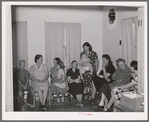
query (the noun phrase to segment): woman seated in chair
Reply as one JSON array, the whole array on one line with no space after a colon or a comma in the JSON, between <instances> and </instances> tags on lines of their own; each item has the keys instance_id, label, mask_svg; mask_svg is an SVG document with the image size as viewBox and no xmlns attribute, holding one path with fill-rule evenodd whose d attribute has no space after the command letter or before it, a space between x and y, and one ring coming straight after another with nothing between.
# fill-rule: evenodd
<instances>
[{"instance_id":1,"label":"woman seated in chair","mask_svg":"<svg viewBox=\"0 0 149 122\"><path fill-rule=\"evenodd\" d=\"M117 67L118 65L117 71L113 74L112 78L116 80L115 81L113 84L112 83L110 87L112 88L111 91L112 89L111 96L112 96L109 102L105 108L104 107L104 111L111 111L111 107L112 105L116 100L117 99L119 100L120 95L122 91L129 91L129 89L127 88L129 88L136 85L137 80L138 78L137 79L137 74L138 74L136 70L137 70L137 63L136 61L132 61L130 65L131 67L131 71L125 63L125 60L123 59L118 59L117 62ZM131 74L134 74L132 75L134 80L131 82L130 83L131 79Z\"/></svg>"},{"instance_id":2,"label":"woman seated in chair","mask_svg":"<svg viewBox=\"0 0 149 122\"><path fill-rule=\"evenodd\" d=\"M54 68L53 66L50 70L51 75L50 73L51 79L51 84L50 95L51 97L54 91L53 90L53 86L56 81L58 77L57 78L58 70L56 67L57 66L57 62L61 61L60 58L57 57L53 59Z\"/></svg>"},{"instance_id":3,"label":"woman seated in chair","mask_svg":"<svg viewBox=\"0 0 149 122\"><path fill-rule=\"evenodd\" d=\"M46 104L45 106L47 97L48 94L49 84L48 77L49 79L49 72L48 67L44 64L43 63L43 56L38 54L35 57L35 64L33 64L30 68L30 78L32 82L31 83L32 86L35 91L38 92L39 97L41 104L41 106L40 106L43 111L47 110L46 109Z\"/></svg>"},{"instance_id":4,"label":"woman seated in chair","mask_svg":"<svg viewBox=\"0 0 149 122\"><path fill-rule=\"evenodd\" d=\"M94 77L93 80L96 88L96 92L97 91L101 93L101 99L99 103L99 105L92 106L94 107L92 108L99 109L103 109L104 105L105 107L107 103L110 99L111 95L111 90L108 84L109 83L113 82L113 80L111 78L112 75L115 71L115 69L112 63L110 56L108 54L104 54L103 56L102 54L102 70L100 72L98 77Z\"/></svg>"},{"instance_id":5,"label":"woman seated in chair","mask_svg":"<svg viewBox=\"0 0 149 122\"><path fill-rule=\"evenodd\" d=\"M64 100L64 96L65 94L69 89L67 82L65 80L65 73L64 69L65 67L62 61L61 61L57 62L57 63L56 67L58 71L56 80L53 85L53 89L57 94L57 101L58 105L61 104L63 104ZM61 100L60 97L60 92L62 95Z\"/></svg>"},{"instance_id":6,"label":"woman seated in chair","mask_svg":"<svg viewBox=\"0 0 149 122\"><path fill-rule=\"evenodd\" d=\"M76 97L78 102L77 105L78 106L84 107L83 106L82 102L83 90L83 84L81 80L80 79L80 73L78 67L77 69L78 63L75 59L73 62L72 60L71 67L73 68L68 69L66 74L67 76L67 77L69 84L69 89L70 87L69 91L74 98Z\"/></svg>"}]
</instances>

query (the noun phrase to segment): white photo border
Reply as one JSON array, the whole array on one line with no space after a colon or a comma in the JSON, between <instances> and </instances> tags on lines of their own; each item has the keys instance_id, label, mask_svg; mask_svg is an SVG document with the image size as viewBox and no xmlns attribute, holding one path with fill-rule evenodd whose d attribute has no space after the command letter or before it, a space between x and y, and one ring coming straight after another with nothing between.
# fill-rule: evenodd
<instances>
[{"instance_id":1,"label":"white photo border","mask_svg":"<svg viewBox=\"0 0 149 122\"><path fill-rule=\"evenodd\" d=\"M148 100L147 89L147 85L148 87L147 80L147 69L148 65L147 58L147 26L147 2L52 2L27 2L23 1L21 2L2 2L2 120L147 120L148 116L148 105L147 98ZM6 112L5 108L6 102L5 104L6 97L5 93L6 83L6 77L8 77L7 70L11 70L12 69L12 65L8 63L6 67L7 52L7 51L11 52L11 44L9 48L7 45L7 39L6 26L4 26L6 23L5 19L6 17L7 19L5 10L9 7L11 8L12 5L52 5L61 6L63 5L68 6L72 5L77 6L118 6L137 7L143 7L144 9L144 35L144 82L145 80L144 87L144 94L146 95L144 105L145 103L145 107L144 112L126 112L122 113L118 112L111 113L95 112L11 112L13 111ZM12 74L9 74L9 79L13 81L12 78ZM90 116L85 116L86 114L90 114ZM10 56L10 61L12 60ZM7 67L10 66L9 69Z\"/></svg>"}]
</instances>

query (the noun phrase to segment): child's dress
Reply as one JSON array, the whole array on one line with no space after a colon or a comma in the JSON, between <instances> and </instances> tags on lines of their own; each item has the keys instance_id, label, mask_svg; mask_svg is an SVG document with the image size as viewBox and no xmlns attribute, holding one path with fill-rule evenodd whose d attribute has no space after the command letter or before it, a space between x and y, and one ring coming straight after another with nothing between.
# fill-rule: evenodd
<instances>
[{"instance_id":1,"label":"child's dress","mask_svg":"<svg viewBox=\"0 0 149 122\"><path fill-rule=\"evenodd\" d=\"M69 89L68 85L65 80L65 74L63 69L59 69L58 72L57 76L59 80L61 77L61 75L63 75L63 79L61 79L61 80L54 83L53 90L58 93L62 93L65 94Z\"/></svg>"},{"instance_id":2,"label":"child's dress","mask_svg":"<svg viewBox=\"0 0 149 122\"><path fill-rule=\"evenodd\" d=\"M90 64L90 60L87 56L86 58L81 58L80 61L80 67L81 65L80 70L80 74L83 74L87 71L91 71L92 73L92 65Z\"/></svg>"}]
</instances>

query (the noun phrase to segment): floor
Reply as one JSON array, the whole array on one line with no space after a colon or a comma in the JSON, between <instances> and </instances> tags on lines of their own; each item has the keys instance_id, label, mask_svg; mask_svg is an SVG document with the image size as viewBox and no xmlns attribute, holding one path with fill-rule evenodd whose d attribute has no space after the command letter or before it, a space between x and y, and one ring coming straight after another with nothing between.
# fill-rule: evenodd
<instances>
[{"instance_id":1,"label":"floor","mask_svg":"<svg viewBox=\"0 0 149 122\"><path fill-rule=\"evenodd\" d=\"M94 104L90 101L88 100L89 101L85 101L81 102L85 105L83 107L77 106L76 105L77 101L76 98L72 98L71 101L67 98L68 99L65 99L64 105L57 105L57 104L56 100L53 101L50 107L49 105L49 101L46 102L46 104L47 110L45 111L49 111L51 112L55 111L60 112L68 111L77 112L100 112L100 111L93 108L93 105L96 105ZM40 109L40 105L41 105L39 101L36 101L36 107L34 108L28 107L30 106L25 106L25 110L22 111L37 111L35 112L39 111L42 111L41 107ZM21 111L21 107L19 103L16 102L14 107L14 111Z\"/></svg>"}]
</instances>

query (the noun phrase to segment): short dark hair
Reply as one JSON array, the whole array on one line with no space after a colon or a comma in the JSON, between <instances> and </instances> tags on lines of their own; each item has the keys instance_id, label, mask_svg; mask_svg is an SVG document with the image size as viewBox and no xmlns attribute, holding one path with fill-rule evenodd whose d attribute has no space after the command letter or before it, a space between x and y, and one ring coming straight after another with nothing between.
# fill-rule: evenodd
<instances>
[{"instance_id":1,"label":"short dark hair","mask_svg":"<svg viewBox=\"0 0 149 122\"><path fill-rule=\"evenodd\" d=\"M134 68L134 70L138 70L138 62L133 60L130 64L130 66Z\"/></svg>"},{"instance_id":2,"label":"short dark hair","mask_svg":"<svg viewBox=\"0 0 149 122\"><path fill-rule=\"evenodd\" d=\"M58 61L57 64L58 65L59 65L61 69L64 69L65 67L64 63L62 61Z\"/></svg>"},{"instance_id":3,"label":"short dark hair","mask_svg":"<svg viewBox=\"0 0 149 122\"><path fill-rule=\"evenodd\" d=\"M83 44L83 50L85 45L86 46L89 47L89 51L92 51L92 45L91 47L90 43L86 42Z\"/></svg>"},{"instance_id":4,"label":"short dark hair","mask_svg":"<svg viewBox=\"0 0 149 122\"><path fill-rule=\"evenodd\" d=\"M54 60L56 60L58 62L62 60L58 57L54 58Z\"/></svg>"},{"instance_id":5,"label":"short dark hair","mask_svg":"<svg viewBox=\"0 0 149 122\"><path fill-rule=\"evenodd\" d=\"M36 63L38 59L39 60L42 56L43 55L37 54L34 59L34 60Z\"/></svg>"},{"instance_id":6,"label":"short dark hair","mask_svg":"<svg viewBox=\"0 0 149 122\"><path fill-rule=\"evenodd\" d=\"M71 65L75 62L76 62L78 66L78 62L75 60L74 59L71 63Z\"/></svg>"},{"instance_id":7,"label":"short dark hair","mask_svg":"<svg viewBox=\"0 0 149 122\"><path fill-rule=\"evenodd\" d=\"M113 61L112 63L110 56L108 54L104 54L103 53L102 58L108 59L106 60L109 60L108 65L112 65Z\"/></svg>"},{"instance_id":8,"label":"short dark hair","mask_svg":"<svg viewBox=\"0 0 149 122\"><path fill-rule=\"evenodd\" d=\"M116 60L117 67L119 62L123 62L126 63L126 61L124 59L120 58Z\"/></svg>"}]
</instances>

